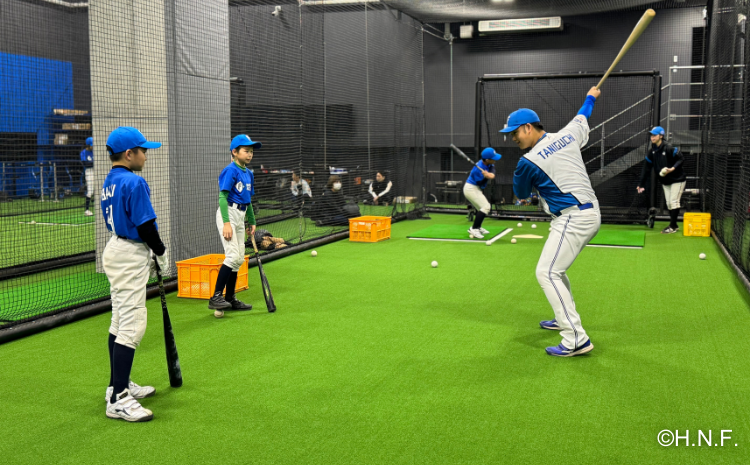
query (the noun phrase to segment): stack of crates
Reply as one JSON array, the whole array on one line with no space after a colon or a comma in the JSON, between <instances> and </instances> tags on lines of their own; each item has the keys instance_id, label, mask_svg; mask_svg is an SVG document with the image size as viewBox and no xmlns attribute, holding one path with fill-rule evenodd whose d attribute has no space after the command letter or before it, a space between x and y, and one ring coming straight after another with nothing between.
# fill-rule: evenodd
<instances>
[{"instance_id":1,"label":"stack of crates","mask_svg":"<svg viewBox=\"0 0 750 465\"><path fill-rule=\"evenodd\" d=\"M683 226L684 236L710 236L711 224L711 213L685 213L683 219Z\"/></svg>"},{"instance_id":2,"label":"stack of crates","mask_svg":"<svg viewBox=\"0 0 750 465\"><path fill-rule=\"evenodd\" d=\"M194 258L176 262L178 273L178 297L202 299L210 299L214 293L214 289L219 271L225 258L224 254L209 254ZM248 256L246 256L238 272L235 290L237 292L248 289Z\"/></svg>"},{"instance_id":3,"label":"stack of crates","mask_svg":"<svg viewBox=\"0 0 750 465\"><path fill-rule=\"evenodd\" d=\"M350 233L349 240L353 242L378 242L389 239L391 235L391 217L371 216L363 216L349 219Z\"/></svg>"}]
</instances>

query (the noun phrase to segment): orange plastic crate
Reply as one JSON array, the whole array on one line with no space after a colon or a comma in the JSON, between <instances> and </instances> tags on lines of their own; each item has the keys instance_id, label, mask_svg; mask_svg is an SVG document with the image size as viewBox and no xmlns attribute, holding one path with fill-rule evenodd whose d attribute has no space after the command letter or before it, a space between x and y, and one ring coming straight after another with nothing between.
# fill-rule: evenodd
<instances>
[{"instance_id":1,"label":"orange plastic crate","mask_svg":"<svg viewBox=\"0 0 750 465\"><path fill-rule=\"evenodd\" d=\"M202 299L210 299L213 295L216 282L219 271L225 258L225 254L209 254L194 258L176 262L178 273L178 297ZM248 256L246 256L238 272L236 287L236 292L248 289Z\"/></svg>"},{"instance_id":2,"label":"orange plastic crate","mask_svg":"<svg viewBox=\"0 0 750 465\"><path fill-rule=\"evenodd\" d=\"M391 232L391 217L371 216L363 216L349 219L350 231L349 240L353 242L379 242L390 238Z\"/></svg>"},{"instance_id":3,"label":"orange plastic crate","mask_svg":"<svg viewBox=\"0 0 750 465\"><path fill-rule=\"evenodd\" d=\"M688 213L686 212L683 217L683 226L684 236L710 236L711 224L711 213Z\"/></svg>"}]
</instances>

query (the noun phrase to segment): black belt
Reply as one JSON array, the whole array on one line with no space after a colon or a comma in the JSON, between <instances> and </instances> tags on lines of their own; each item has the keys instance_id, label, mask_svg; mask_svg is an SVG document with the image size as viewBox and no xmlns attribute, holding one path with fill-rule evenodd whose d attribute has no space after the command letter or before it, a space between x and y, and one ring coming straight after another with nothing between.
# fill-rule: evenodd
<instances>
[{"instance_id":1,"label":"black belt","mask_svg":"<svg viewBox=\"0 0 750 465\"><path fill-rule=\"evenodd\" d=\"M236 206L238 210L242 211L246 211L248 204L239 204L231 202L229 202L228 205L230 207L234 207Z\"/></svg>"},{"instance_id":2,"label":"black belt","mask_svg":"<svg viewBox=\"0 0 750 465\"><path fill-rule=\"evenodd\" d=\"M119 235L115 236L120 239L126 240L138 243L142 243L144 241L131 239L130 238L123 236Z\"/></svg>"}]
</instances>

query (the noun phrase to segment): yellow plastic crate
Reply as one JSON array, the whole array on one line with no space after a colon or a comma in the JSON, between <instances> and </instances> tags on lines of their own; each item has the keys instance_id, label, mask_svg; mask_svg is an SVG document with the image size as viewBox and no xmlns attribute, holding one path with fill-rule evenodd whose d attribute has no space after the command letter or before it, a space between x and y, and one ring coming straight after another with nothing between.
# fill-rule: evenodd
<instances>
[{"instance_id":1,"label":"yellow plastic crate","mask_svg":"<svg viewBox=\"0 0 750 465\"><path fill-rule=\"evenodd\" d=\"M683 232L684 236L710 236L711 224L711 213L685 213L683 220Z\"/></svg>"},{"instance_id":2,"label":"yellow plastic crate","mask_svg":"<svg viewBox=\"0 0 750 465\"><path fill-rule=\"evenodd\" d=\"M363 216L349 219L350 233L349 240L353 242L377 242L389 239L391 234L391 217L371 216Z\"/></svg>"},{"instance_id":3,"label":"yellow plastic crate","mask_svg":"<svg viewBox=\"0 0 750 465\"><path fill-rule=\"evenodd\" d=\"M178 273L178 297L202 299L210 299L213 295L216 282L219 271L225 258L225 254L209 254L194 258L176 262ZM235 290L237 292L248 289L248 256L246 256L238 272L237 280Z\"/></svg>"}]
</instances>

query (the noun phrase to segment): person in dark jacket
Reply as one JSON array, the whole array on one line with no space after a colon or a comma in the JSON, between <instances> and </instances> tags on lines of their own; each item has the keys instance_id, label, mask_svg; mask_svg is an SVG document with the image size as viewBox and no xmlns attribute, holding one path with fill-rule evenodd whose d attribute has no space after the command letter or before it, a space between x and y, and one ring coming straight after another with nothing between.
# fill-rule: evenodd
<instances>
[{"instance_id":1,"label":"person in dark jacket","mask_svg":"<svg viewBox=\"0 0 750 465\"><path fill-rule=\"evenodd\" d=\"M325 190L321 196L317 198L314 211L315 211L314 219L317 225L349 225L348 218L359 216L349 212L345 206L346 201L341 191L342 185L341 178L336 175L331 175L327 183Z\"/></svg>"},{"instance_id":2,"label":"person in dark jacket","mask_svg":"<svg viewBox=\"0 0 750 465\"><path fill-rule=\"evenodd\" d=\"M679 149L665 142L664 138L665 130L658 125L650 131L651 146L645 161L637 190L638 194L643 193L649 181L650 175L652 170L659 174L659 181L662 185L668 210L670 215L670 225L661 232L665 234L670 234L678 231L677 220L681 206L680 200L686 184L686 178L683 167L684 158Z\"/></svg>"},{"instance_id":3,"label":"person in dark jacket","mask_svg":"<svg viewBox=\"0 0 750 465\"><path fill-rule=\"evenodd\" d=\"M372 202L375 206L381 204L387 206L393 201L393 183L387 179L383 171L376 172L376 180L371 183L368 191L372 198Z\"/></svg>"}]
</instances>

